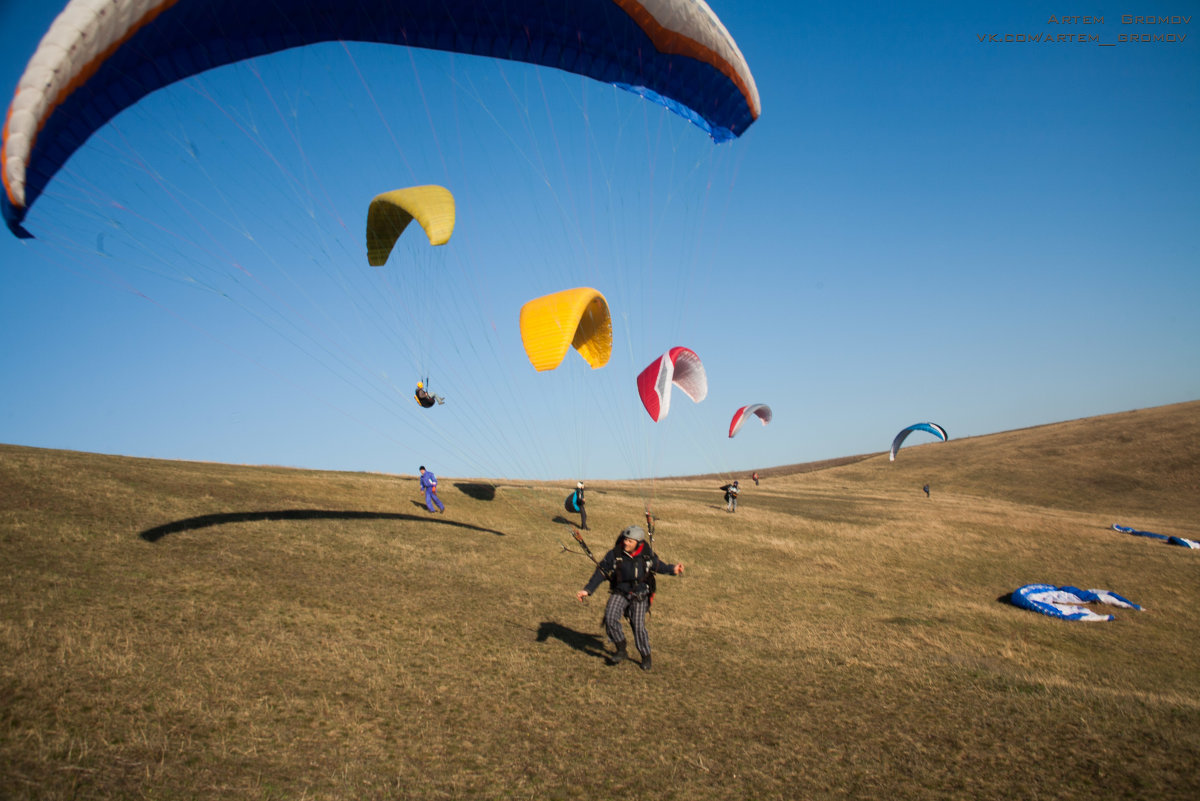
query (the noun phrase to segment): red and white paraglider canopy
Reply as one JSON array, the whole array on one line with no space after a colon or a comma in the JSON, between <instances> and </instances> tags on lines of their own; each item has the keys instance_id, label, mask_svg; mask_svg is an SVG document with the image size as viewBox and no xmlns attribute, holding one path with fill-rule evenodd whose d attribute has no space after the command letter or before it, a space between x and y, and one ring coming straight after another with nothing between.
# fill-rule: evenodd
<instances>
[{"instance_id":1,"label":"red and white paraglider canopy","mask_svg":"<svg viewBox=\"0 0 1200 801\"><path fill-rule=\"evenodd\" d=\"M649 415L656 422L667 416L669 410L671 384L676 385L695 402L699 403L707 396L707 380L704 368L697 354L689 348L677 346L655 360L640 373L637 379L639 395Z\"/></svg>"},{"instance_id":2,"label":"red and white paraglider canopy","mask_svg":"<svg viewBox=\"0 0 1200 801\"><path fill-rule=\"evenodd\" d=\"M732 438L749 418L755 416L760 418L764 426L771 422L772 414L770 407L764 404L753 404L739 408L735 413L731 421L728 437Z\"/></svg>"}]
</instances>

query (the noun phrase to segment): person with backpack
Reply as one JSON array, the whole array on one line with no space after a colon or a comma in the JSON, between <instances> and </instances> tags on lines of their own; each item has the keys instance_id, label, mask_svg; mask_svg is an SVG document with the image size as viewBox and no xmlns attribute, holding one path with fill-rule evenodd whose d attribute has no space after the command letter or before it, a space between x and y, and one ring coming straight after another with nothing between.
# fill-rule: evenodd
<instances>
[{"instance_id":1,"label":"person with backpack","mask_svg":"<svg viewBox=\"0 0 1200 801\"><path fill-rule=\"evenodd\" d=\"M576 489L571 498L570 505L573 511L577 512L580 516L581 521L580 526L580 530L589 530L587 523L587 514L584 495L585 491L585 487L584 483L580 481L577 485Z\"/></svg>"},{"instance_id":2,"label":"person with backpack","mask_svg":"<svg viewBox=\"0 0 1200 801\"><path fill-rule=\"evenodd\" d=\"M444 513L445 509L443 504L437 496L437 479L431 471L427 471L424 466L419 466L420 478L419 484L425 495L425 503L428 509L431 513L435 511L434 505L436 504L438 513Z\"/></svg>"},{"instance_id":3,"label":"person with backpack","mask_svg":"<svg viewBox=\"0 0 1200 801\"><path fill-rule=\"evenodd\" d=\"M636 648L641 658L641 669L648 672L651 668L651 652L646 625L646 618L655 590L655 573L681 575L685 572L683 563L669 564L664 562L650 549L645 530L635 525L624 528L614 545L597 564L596 569L584 588L577 592L577 598L582 602L597 589L606 577L610 585L610 592L604 615L606 633L615 646L615 651L609 658L609 665L616 665L627 659L627 644L622 622L623 617L629 620Z\"/></svg>"},{"instance_id":4,"label":"person with backpack","mask_svg":"<svg viewBox=\"0 0 1200 801\"><path fill-rule=\"evenodd\" d=\"M725 492L724 498L727 504L726 511L731 512L736 512L738 495L739 491L738 481L736 480L719 488Z\"/></svg>"}]
</instances>

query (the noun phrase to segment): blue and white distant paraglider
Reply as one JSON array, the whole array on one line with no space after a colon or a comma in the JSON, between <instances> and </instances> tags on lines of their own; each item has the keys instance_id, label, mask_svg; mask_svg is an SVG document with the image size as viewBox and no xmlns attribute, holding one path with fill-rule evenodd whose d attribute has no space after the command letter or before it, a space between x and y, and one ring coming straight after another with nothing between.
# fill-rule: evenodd
<instances>
[{"instance_id":1,"label":"blue and white distant paraglider","mask_svg":"<svg viewBox=\"0 0 1200 801\"><path fill-rule=\"evenodd\" d=\"M1117 531L1143 537L1152 538L1162 540L1170 544L1180 546L1191 549L1200 549L1200 542L1172 535L1165 535L1147 531L1139 530L1117 524L1113 524L1112 528Z\"/></svg>"},{"instance_id":2,"label":"blue and white distant paraglider","mask_svg":"<svg viewBox=\"0 0 1200 801\"><path fill-rule=\"evenodd\" d=\"M906 427L897 434L891 445L889 461L894 461L897 453L902 444L909 435L915 431L921 431L928 432L944 442L948 440L948 436L944 428L934 423L928 422L922 422Z\"/></svg>"},{"instance_id":3,"label":"blue and white distant paraglider","mask_svg":"<svg viewBox=\"0 0 1200 801\"><path fill-rule=\"evenodd\" d=\"M1112 606L1141 610L1140 606L1108 590L1092 589L1085 590L1070 586L1058 587L1046 584L1028 584L1012 592L1011 598L1014 605L1049 616L1065 620L1092 622L1112 621L1115 616L1096 613L1083 605L1090 603L1099 603Z\"/></svg>"}]
</instances>

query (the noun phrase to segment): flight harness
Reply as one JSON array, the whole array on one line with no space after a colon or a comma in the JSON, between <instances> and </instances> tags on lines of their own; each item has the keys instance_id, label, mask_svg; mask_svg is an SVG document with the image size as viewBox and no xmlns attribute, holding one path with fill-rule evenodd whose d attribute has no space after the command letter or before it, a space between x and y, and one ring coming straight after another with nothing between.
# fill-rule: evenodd
<instances>
[{"instance_id":1,"label":"flight harness","mask_svg":"<svg viewBox=\"0 0 1200 801\"><path fill-rule=\"evenodd\" d=\"M609 577L610 587L613 592L620 592L631 600L640 600L647 599L652 604L656 590L656 575L653 569L655 556L648 542L642 542L635 554L627 554L621 546L620 536L614 548L616 552L613 572ZM621 577L621 564L627 560L634 564L634 579L640 579L642 585L646 588L644 592L640 590L624 591L616 589ZM641 562L645 574L639 574L637 562Z\"/></svg>"}]
</instances>

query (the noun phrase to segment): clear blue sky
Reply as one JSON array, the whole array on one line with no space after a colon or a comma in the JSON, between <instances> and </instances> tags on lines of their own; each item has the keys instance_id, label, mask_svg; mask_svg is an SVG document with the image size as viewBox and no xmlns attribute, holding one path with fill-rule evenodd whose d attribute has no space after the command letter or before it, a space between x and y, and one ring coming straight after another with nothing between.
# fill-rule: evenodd
<instances>
[{"instance_id":1,"label":"clear blue sky","mask_svg":"<svg viewBox=\"0 0 1200 801\"><path fill-rule=\"evenodd\" d=\"M886 449L900 427L929 419L955 438L1200 398L1200 3L1168 3L1151 11L1192 18L1181 25L1123 25L1130 6L1104 2L1075 10L1104 17L1104 24L1050 23L1064 8L1056 3L770 3L716 0L712 4L746 55L762 95L763 115L740 140L717 147L687 122L627 93L546 69L375 46L321 46L226 68L167 89L122 114L76 154L29 215L30 242L2 235L0 442L173 459L409 473L425 463L441 476L601 479L757 469ZM516 315L524 300L573 285L600 288L614 310L616 344L610 365L593 372L572 352L557 371L536 374L521 351ZM436 252L410 231L386 268L368 268L362 239L366 207L374 193L423 182L447 185L459 201L454 239ZM669 416L655 426L641 409L633 385L640 369L674 344L693 347L707 366L710 396L697 406L677 392ZM55 11L30 0L0 4L0 82L12 88ZM760 401L773 406L774 422L725 435L735 408ZM410 399L414 382L426 374L448 403L424 412ZM1098 35L1099 41L1035 43L1004 40L1032 35ZM1176 41L1122 42L1131 35L1174 35Z\"/></svg>"}]
</instances>

